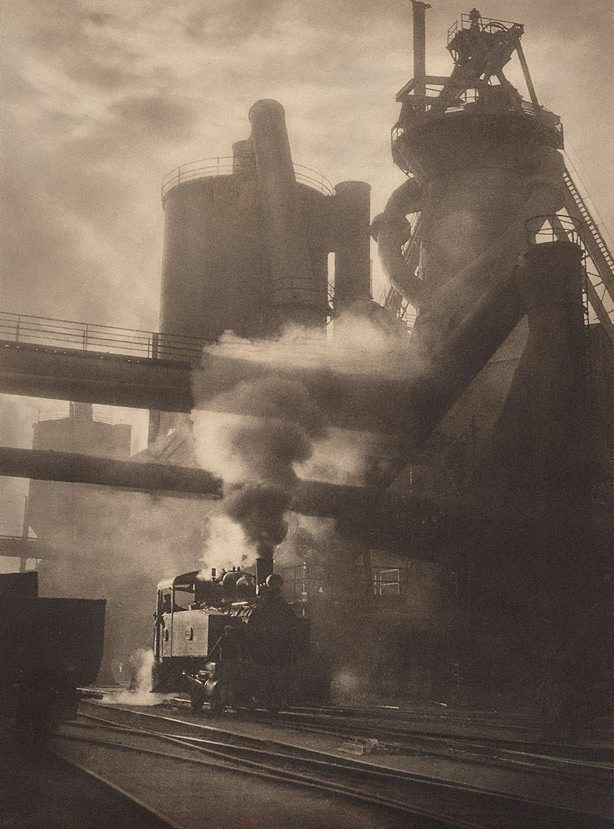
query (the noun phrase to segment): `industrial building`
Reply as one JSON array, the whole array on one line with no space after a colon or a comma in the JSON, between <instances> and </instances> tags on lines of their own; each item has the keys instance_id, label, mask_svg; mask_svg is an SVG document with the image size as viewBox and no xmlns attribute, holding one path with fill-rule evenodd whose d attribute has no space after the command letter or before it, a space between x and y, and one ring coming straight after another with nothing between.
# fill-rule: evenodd
<instances>
[{"instance_id":1,"label":"industrial building","mask_svg":"<svg viewBox=\"0 0 614 829\"><path fill-rule=\"evenodd\" d=\"M0 473L33 475L27 519L41 545L77 554L94 547L110 517L105 495L65 481L134 486L152 464L171 466L175 489L220 497L219 482L195 479L194 411L241 413L228 390L269 374L304 385L333 430L349 431L364 448L360 474L348 483L318 478L294 494L293 510L320 520L324 531L312 533L299 559L283 566L283 544L277 553L289 600L311 623L322 652L348 681L336 689L352 698L430 700L470 706L539 710L549 723L561 716L586 718L605 707L612 675L609 534L612 518L609 466L614 438L612 419L614 259L565 163L562 120L540 105L522 47L523 26L470 12L448 30L447 47L455 64L449 77L427 73L424 35L427 4L414 0L414 74L396 95L401 110L391 135L392 160L408 177L371 221L370 186L361 180L330 184L322 175L294 165L281 104L260 100L249 109L250 136L232 145L232 155L184 165L171 172L161 185L165 224L159 331L149 337L112 334L98 326L78 354L75 331L64 332L66 343L44 349L45 323L32 323L28 335L6 323L7 360L2 390L75 399L69 418L36 425L33 456L2 451ZM165 574L154 570L174 544L178 572L199 566L208 517L219 513L220 500L184 500L177 509L162 510L168 534L149 537L151 570L122 579L99 570L95 586L84 570L82 590L111 589L110 642L143 629L154 584ZM131 434L123 427L108 427L92 418L91 402L121 403L150 409L149 447L127 464ZM302 330L300 361L275 363L261 342L277 341L288 324ZM388 344L385 355L343 344L346 320L379 332ZM374 239L389 285L382 306L371 297L370 236ZM79 472L62 472L49 450L106 458L107 464L79 460ZM527 101L503 73L509 61L518 61L525 80ZM45 578L61 582L71 559L59 564L50 558L40 568ZM235 336L221 352L214 347L229 331ZM142 483L144 493L170 488ZM117 563L122 546L109 539ZM408 308L416 318L408 334Z\"/></svg>"}]
</instances>

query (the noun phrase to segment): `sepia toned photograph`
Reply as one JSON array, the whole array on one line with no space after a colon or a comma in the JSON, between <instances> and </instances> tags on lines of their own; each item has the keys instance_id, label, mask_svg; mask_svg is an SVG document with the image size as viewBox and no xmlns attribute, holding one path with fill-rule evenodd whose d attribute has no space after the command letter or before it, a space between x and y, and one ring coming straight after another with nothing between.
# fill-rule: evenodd
<instances>
[{"instance_id":1,"label":"sepia toned photograph","mask_svg":"<svg viewBox=\"0 0 614 829\"><path fill-rule=\"evenodd\" d=\"M606 829L614 824L614 89L614 8L608 0L492 0L480 9L451 0L2 0L0 305L0 829Z\"/></svg>"}]
</instances>

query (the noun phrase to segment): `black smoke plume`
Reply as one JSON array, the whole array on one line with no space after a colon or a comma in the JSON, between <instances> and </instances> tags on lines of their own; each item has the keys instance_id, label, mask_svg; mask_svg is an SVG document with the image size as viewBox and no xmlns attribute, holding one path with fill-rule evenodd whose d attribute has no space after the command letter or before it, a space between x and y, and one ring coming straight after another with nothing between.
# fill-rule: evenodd
<instances>
[{"instance_id":1,"label":"black smoke plume","mask_svg":"<svg viewBox=\"0 0 614 829\"><path fill-rule=\"evenodd\" d=\"M210 404L213 410L193 412L195 443L200 463L206 468L213 470L223 478L225 487L222 509L225 514L242 528L247 542L258 556L272 555L274 550L285 538L288 527L286 518L298 480L296 467L311 459L316 443L326 437L327 430L321 414L301 384L273 375L268 375L258 379L241 382L227 392L221 394ZM225 409L244 412L241 416L225 414Z\"/></svg>"}]
</instances>

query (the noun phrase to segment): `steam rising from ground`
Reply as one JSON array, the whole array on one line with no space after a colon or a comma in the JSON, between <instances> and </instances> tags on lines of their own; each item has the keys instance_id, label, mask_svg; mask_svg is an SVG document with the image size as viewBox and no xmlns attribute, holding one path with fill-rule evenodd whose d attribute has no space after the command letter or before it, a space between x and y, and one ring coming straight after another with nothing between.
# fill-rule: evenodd
<instances>
[{"instance_id":1,"label":"steam rising from ground","mask_svg":"<svg viewBox=\"0 0 614 829\"><path fill-rule=\"evenodd\" d=\"M104 695L101 701L104 704L127 704L141 706L152 706L160 704L172 698L174 694L164 694L152 693L153 683L153 671L155 661L153 651L149 649L139 648L130 658L132 673L129 690L114 691Z\"/></svg>"}]
</instances>

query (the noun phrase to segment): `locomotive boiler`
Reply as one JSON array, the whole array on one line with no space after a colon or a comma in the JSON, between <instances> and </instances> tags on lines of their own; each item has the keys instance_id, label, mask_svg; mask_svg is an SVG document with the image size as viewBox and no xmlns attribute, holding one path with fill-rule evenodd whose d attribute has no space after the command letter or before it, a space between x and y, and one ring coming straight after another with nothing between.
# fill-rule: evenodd
<instances>
[{"instance_id":1,"label":"locomotive boiler","mask_svg":"<svg viewBox=\"0 0 614 829\"><path fill-rule=\"evenodd\" d=\"M298 618L281 594L282 578L271 572L262 580L250 573L234 568L217 574L213 569L209 578L201 570L186 573L158 584L154 637L154 670L153 691L189 691L193 710L200 710L206 701L213 712L219 712L225 706L253 708L259 706L275 712L284 703L321 703L328 699L328 681L325 666L311 647L309 624L306 618Z\"/></svg>"}]
</instances>

